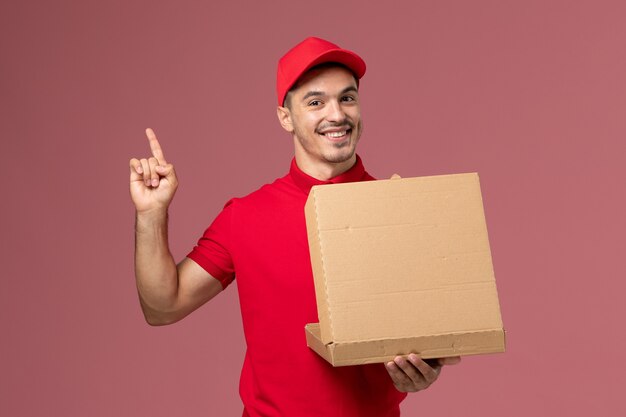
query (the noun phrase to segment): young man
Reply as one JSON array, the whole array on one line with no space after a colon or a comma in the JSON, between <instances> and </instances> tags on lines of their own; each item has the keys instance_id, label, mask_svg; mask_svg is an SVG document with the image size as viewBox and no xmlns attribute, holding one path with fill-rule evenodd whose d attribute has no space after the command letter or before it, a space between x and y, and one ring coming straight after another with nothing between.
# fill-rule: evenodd
<instances>
[{"instance_id":1,"label":"young man","mask_svg":"<svg viewBox=\"0 0 626 417\"><path fill-rule=\"evenodd\" d=\"M131 196L136 208L136 277L141 305L147 321L154 326L178 321L222 291L237 276L239 293L247 350L240 383L240 394L244 404L244 416L360 416L398 416L400 403L409 391L425 389L436 380L443 364L458 363L458 358L427 362L414 355L398 357L390 363L333 368L305 345L304 324L318 321L304 216L304 204L312 185L372 180L355 151L362 130L358 84L365 71L365 63L358 55L319 38L308 38L286 53L279 62L277 81L278 106L277 115L282 126L293 138L295 150L289 173L245 197L230 200L186 258L177 265L169 252L167 238L167 210L178 184L173 165L168 163L153 132L146 130L153 157L130 161Z\"/></svg>"}]
</instances>

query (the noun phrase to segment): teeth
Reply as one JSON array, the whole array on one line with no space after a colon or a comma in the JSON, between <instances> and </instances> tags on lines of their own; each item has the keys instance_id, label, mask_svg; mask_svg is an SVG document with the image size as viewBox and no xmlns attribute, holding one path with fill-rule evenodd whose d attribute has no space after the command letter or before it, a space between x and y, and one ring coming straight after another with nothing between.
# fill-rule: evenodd
<instances>
[{"instance_id":1,"label":"teeth","mask_svg":"<svg viewBox=\"0 0 626 417\"><path fill-rule=\"evenodd\" d=\"M341 131L339 132L329 132L324 135L334 138L337 138L345 135L346 133L346 131Z\"/></svg>"}]
</instances>

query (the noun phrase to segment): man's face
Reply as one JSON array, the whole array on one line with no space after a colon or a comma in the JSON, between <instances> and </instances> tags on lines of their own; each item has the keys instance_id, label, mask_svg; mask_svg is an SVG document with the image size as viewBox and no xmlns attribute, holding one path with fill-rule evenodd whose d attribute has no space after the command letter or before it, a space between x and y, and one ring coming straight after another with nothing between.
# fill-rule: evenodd
<instances>
[{"instance_id":1,"label":"man's face","mask_svg":"<svg viewBox=\"0 0 626 417\"><path fill-rule=\"evenodd\" d=\"M296 157L310 164L337 164L354 160L356 148L362 129L359 98L356 80L350 71L340 66L332 66L315 69L305 74L295 89L290 92L289 100L290 104L289 113L290 125L282 125L294 135L296 150Z\"/></svg>"}]
</instances>

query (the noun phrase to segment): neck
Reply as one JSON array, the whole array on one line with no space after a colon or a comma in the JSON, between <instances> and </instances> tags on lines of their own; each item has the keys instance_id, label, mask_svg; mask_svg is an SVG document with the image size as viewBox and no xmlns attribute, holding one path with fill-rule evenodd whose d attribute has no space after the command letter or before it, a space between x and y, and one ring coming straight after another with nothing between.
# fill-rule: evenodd
<instances>
[{"instance_id":1,"label":"neck","mask_svg":"<svg viewBox=\"0 0 626 417\"><path fill-rule=\"evenodd\" d=\"M347 171L355 165L356 161L356 154L353 154L348 160L341 162L330 162L311 158L308 154L304 154L296 151L295 155L295 159L299 169L308 175L319 180L325 181L337 176Z\"/></svg>"}]
</instances>

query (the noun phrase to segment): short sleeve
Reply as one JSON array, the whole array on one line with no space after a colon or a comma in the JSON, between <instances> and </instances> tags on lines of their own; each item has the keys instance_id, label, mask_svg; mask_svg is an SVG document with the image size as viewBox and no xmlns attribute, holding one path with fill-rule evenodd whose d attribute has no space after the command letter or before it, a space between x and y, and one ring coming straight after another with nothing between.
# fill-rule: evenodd
<instances>
[{"instance_id":1,"label":"short sleeve","mask_svg":"<svg viewBox=\"0 0 626 417\"><path fill-rule=\"evenodd\" d=\"M230 250L230 246L232 241L232 230L233 200L230 200L213 222L205 231L193 249L187 256L203 268L213 277L220 281L224 289L234 280L235 275L234 266Z\"/></svg>"}]
</instances>

